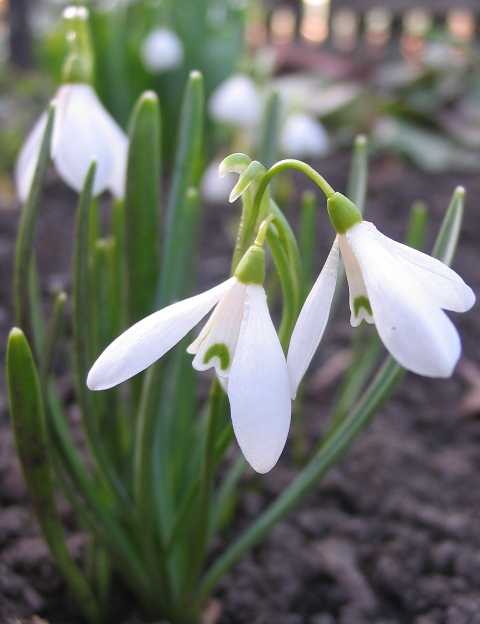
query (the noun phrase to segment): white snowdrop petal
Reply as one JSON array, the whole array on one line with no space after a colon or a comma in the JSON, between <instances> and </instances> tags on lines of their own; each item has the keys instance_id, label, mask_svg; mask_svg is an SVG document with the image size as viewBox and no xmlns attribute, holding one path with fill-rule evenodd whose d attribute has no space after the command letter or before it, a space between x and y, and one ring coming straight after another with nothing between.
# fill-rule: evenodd
<instances>
[{"instance_id":1,"label":"white snowdrop petal","mask_svg":"<svg viewBox=\"0 0 480 624\"><path fill-rule=\"evenodd\" d=\"M350 322L353 327L358 327L363 319L368 323L374 323L372 315L366 287L361 268L355 255L351 249L344 234L338 236L340 249L344 263L349 290L349 302L351 314Z\"/></svg>"},{"instance_id":2,"label":"white snowdrop petal","mask_svg":"<svg viewBox=\"0 0 480 624\"><path fill-rule=\"evenodd\" d=\"M291 392L291 398L295 399L298 387L310 363L323 335L328 319L336 284L339 258L338 239L336 239L323 268L305 302L297 320L291 339L288 352L287 361Z\"/></svg>"},{"instance_id":3,"label":"white snowdrop petal","mask_svg":"<svg viewBox=\"0 0 480 624\"><path fill-rule=\"evenodd\" d=\"M190 353L197 353L192 363L195 369L201 371L213 367L219 377L228 377L235 352L242 320L247 286L237 281L222 298L217 305L205 327L197 339L186 349Z\"/></svg>"},{"instance_id":4,"label":"white snowdrop petal","mask_svg":"<svg viewBox=\"0 0 480 624\"><path fill-rule=\"evenodd\" d=\"M232 286L236 282L235 278L231 278L218 286L203 293L168 306L138 322L126 331L107 347L97 360L90 371L87 380L88 387L93 390L102 390L110 388L128 379L145 369L161 357L185 336L209 311Z\"/></svg>"},{"instance_id":5,"label":"white snowdrop petal","mask_svg":"<svg viewBox=\"0 0 480 624\"><path fill-rule=\"evenodd\" d=\"M58 109L61 113L54 138L53 160L59 175L79 193L83 187L86 175L93 159L98 160L92 193L96 196L110 187L116 196L123 196L127 146L126 138L99 101L91 86L84 84L65 85L58 97Z\"/></svg>"},{"instance_id":6,"label":"white snowdrop petal","mask_svg":"<svg viewBox=\"0 0 480 624\"><path fill-rule=\"evenodd\" d=\"M140 53L142 61L146 69L152 73L159 73L179 67L182 63L184 58L184 52L183 43L175 32L164 28L155 28L146 37L141 47Z\"/></svg>"},{"instance_id":7,"label":"white snowdrop petal","mask_svg":"<svg viewBox=\"0 0 480 624\"><path fill-rule=\"evenodd\" d=\"M230 402L233 427L239 446L250 465L259 473L266 473L274 467L285 445L290 424L291 408L288 374L285 358L269 313L264 288L258 285L249 285L247 289L245 308L237 347L228 382L228 394Z\"/></svg>"},{"instance_id":8,"label":"white snowdrop petal","mask_svg":"<svg viewBox=\"0 0 480 624\"><path fill-rule=\"evenodd\" d=\"M283 153L289 157L296 158L305 158L310 157L317 158L327 155L329 148L329 141L327 133L323 125L314 117L305 113L291 113L287 118L282 128L280 136L280 147Z\"/></svg>"},{"instance_id":9,"label":"white snowdrop petal","mask_svg":"<svg viewBox=\"0 0 480 624\"><path fill-rule=\"evenodd\" d=\"M475 301L475 296L472 290L455 271L437 259L417 250L388 238L377 230L373 224L365 223L378 242L410 264L409 269L414 272L422 283L429 294L441 308L457 312L464 312L470 309Z\"/></svg>"},{"instance_id":10,"label":"white snowdrop petal","mask_svg":"<svg viewBox=\"0 0 480 624\"><path fill-rule=\"evenodd\" d=\"M125 191L125 186L128 150L128 139L126 134L114 120L94 94L98 105L94 107L92 111L94 124L99 135L102 136L102 140L108 147L109 153L108 157L109 167L109 171L107 187L114 196L120 199L124 197ZM102 192L104 188L97 192Z\"/></svg>"},{"instance_id":11,"label":"white snowdrop petal","mask_svg":"<svg viewBox=\"0 0 480 624\"><path fill-rule=\"evenodd\" d=\"M47 120L47 114L43 113L38 120L29 134L21 150L16 164L14 178L15 176L15 184L19 198L23 203L28 198L39 156L43 136L45 131Z\"/></svg>"},{"instance_id":12,"label":"white snowdrop petal","mask_svg":"<svg viewBox=\"0 0 480 624\"><path fill-rule=\"evenodd\" d=\"M362 269L375 322L379 335L388 351L404 368L421 375L433 377L449 377L461 353L461 345L457 331L446 315L429 295L418 280L415 273L409 270L403 261L399 260L370 234L368 229L361 223L350 228L346 235Z\"/></svg>"},{"instance_id":13,"label":"white snowdrop petal","mask_svg":"<svg viewBox=\"0 0 480 624\"><path fill-rule=\"evenodd\" d=\"M256 86L249 76L241 74L237 74L230 77L215 90L209 100L208 108L210 116L217 122L230 124L234 126L250 128L255 125L259 119L261 111L261 101Z\"/></svg>"}]
</instances>

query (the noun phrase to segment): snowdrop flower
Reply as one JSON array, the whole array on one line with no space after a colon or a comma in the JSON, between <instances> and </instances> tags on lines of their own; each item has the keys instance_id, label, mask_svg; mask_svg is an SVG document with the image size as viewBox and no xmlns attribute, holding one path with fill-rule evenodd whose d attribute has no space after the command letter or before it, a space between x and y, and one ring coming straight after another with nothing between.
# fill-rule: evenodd
<instances>
[{"instance_id":1,"label":"snowdrop flower","mask_svg":"<svg viewBox=\"0 0 480 624\"><path fill-rule=\"evenodd\" d=\"M344 261L350 294L351 324L357 327L362 320L375 324L381 340L394 359L406 369L421 375L432 377L449 377L461 353L460 339L456 329L443 310L463 312L471 308L475 300L473 292L453 270L438 260L405 245L394 241L380 233L373 224L362 220L359 210L345 197L336 192L327 202L328 210L337 235L327 261L306 301L300 314L292 336L287 359L293 398L320 341L327 322L335 287L340 249Z\"/></svg>"},{"instance_id":2,"label":"snowdrop flower","mask_svg":"<svg viewBox=\"0 0 480 624\"><path fill-rule=\"evenodd\" d=\"M184 50L183 43L175 32L165 28L155 28L146 37L141 48L141 58L144 65L147 70L152 73L159 73L179 67L183 63L184 55Z\"/></svg>"},{"instance_id":3,"label":"snowdrop flower","mask_svg":"<svg viewBox=\"0 0 480 624\"><path fill-rule=\"evenodd\" d=\"M259 122L261 114L261 97L255 84L251 78L243 74L237 74L230 77L217 88L210 97L208 108L210 116L217 122L223 123L242 128L252 128Z\"/></svg>"},{"instance_id":4,"label":"snowdrop flower","mask_svg":"<svg viewBox=\"0 0 480 624\"><path fill-rule=\"evenodd\" d=\"M290 423L291 405L287 367L282 348L269 314L264 287L264 249L257 242L247 252L238 267L234 277L203 293L173 304L139 321L114 341L101 355L91 369L87 379L87 386L93 390L104 390L123 382L146 368L160 358L176 344L216 305L210 318L196 340L186 350L194 356L193 367L200 371L213 367L229 398L234 431L241 450L252 467L259 473L269 472L276 463L285 445Z\"/></svg>"},{"instance_id":5,"label":"snowdrop flower","mask_svg":"<svg viewBox=\"0 0 480 624\"><path fill-rule=\"evenodd\" d=\"M56 106L51 146L51 158L60 177L78 193L82 190L85 178L93 158L97 159L97 165L92 194L97 195L108 189L117 197L123 198L128 141L126 136L102 105L92 87L83 83L62 84L54 99ZM32 130L23 146L16 164L15 181L18 194L23 203L27 198L33 179L48 116L44 112Z\"/></svg>"},{"instance_id":6,"label":"snowdrop flower","mask_svg":"<svg viewBox=\"0 0 480 624\"><path fill-rule=\"evenodd\" d=\"M294 112L287 117L280 134L280 147L283 153L292 158L306 158L310 157L317 158L325 156L328 152L329 148L329 141L328 136L324 127L316 118L306 113Z\"/></svg>"}]
</instances>

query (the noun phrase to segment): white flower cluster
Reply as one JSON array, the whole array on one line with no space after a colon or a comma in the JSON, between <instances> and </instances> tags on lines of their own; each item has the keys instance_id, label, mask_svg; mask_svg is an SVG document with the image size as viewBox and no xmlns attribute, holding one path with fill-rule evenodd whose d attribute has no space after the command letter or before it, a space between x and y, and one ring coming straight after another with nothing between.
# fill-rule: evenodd
<instances>
[{"instance_id":1,"label":"white flower cluster","mask_svg":"<svg viewBox=\"0 0 480 624\"><path fill-rule=\"evenodd\" d=\"M93 391L109 388L142 371L172 348L215 306L213 313L198 337L186 351L195 355L192 366L198 370L214 369L229 398L234 431L241 450L253 468L261 473L271 470L276 463L286 443L291 418L291 402L322 337L328 318L335 288L340 249L344 260L350 292L351 324L356 327L362 320L374 323L387 350L405 369L431 377L450 376L460 355L461 347L457 331L443 310L464 312L476 301L473 292L454 271L438 260L384 236L371 223L359 221L337 236L323 269L304 305L294 328L286 360L270 316L263 286L235 276L203 294L173 304L140 321L115 340L96 361L89 374L87 384Z\"/></svg>"}]
</instances>

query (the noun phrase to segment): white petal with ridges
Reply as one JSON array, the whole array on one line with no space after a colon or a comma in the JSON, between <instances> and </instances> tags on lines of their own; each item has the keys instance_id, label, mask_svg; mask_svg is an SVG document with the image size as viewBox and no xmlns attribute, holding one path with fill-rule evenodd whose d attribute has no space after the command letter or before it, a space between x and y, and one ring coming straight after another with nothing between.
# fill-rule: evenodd
<instances>
[{"instance_id":1,"label":"white petal with ridges","mask_svg":"<svg viewBox=\"0 0 480 624\"><path fill-rule=\"evenodd\" d=\"M15 183L19 199L23 202L25 202L29 194L38 160L42 141L47 122L47 114L43 113L34 126L27 138L20 152L15 169Z\"/></svg>"},{"instance_id":2,"label":"white petal with ridges","mask_svg":"<svg viewBox=\"0 0 480 624\"><path fill-rule=\"evenodd\" d=\"M176 344L199 322L231 287L236 282L236 278L231 278L225 282L203 293L168 306L138 322L126 331L107 347L97 360L90 371L87 380L88 387L93 390L102 390L110 388L126 380L144 370L154 362L160 358Z\"/></svg>"},{"instance_id":3,"label":"white petal with ridges","mask_svg":"<svg viewBox=\"0 0 480 624\"><path fill-rule=\"evenodd\" d=\"M298 387L307 369L323 335L328 319L336 284L339 259L338 240L336 239L323 268L304 304L296 323L290 342L287 359L287 363L290 381L291 398L295 399Z\"/></svg>"},{"instance_id":4,"label":"white petal with ridges","mask_svg":"<svg viewBox=\"0 0 480 624\"><path fill-rule=\"evenodd\" d=\"M352 227L346 234L347 239L357 258L363 274L377 330L385 346L392 356L406 369L419 374L432 377L449 377L460 355L461 345L457 331L449 319L427 292L414 271L410 271L407 265L376 240L364 223L359 223Z\"/></svg>"},{"instance_id":5,"label":"white petal with ridges","mask_svg":"<svg viewBox=\"0 0 480 624\"><path fill-rule=\"evenodd\" d=\"M239 445L248 462L257 472L264 473L272 469L278 460L286 441L290 424L291 406L287 368L285 358L269 313L264 288L258 285L248 285L244 313L237 346L229 377L228 389L233 427Z\"/></svg>"},{"instance_id":6,"label":"white petal with ridges","mask_svg":"<svg viewBox=\"0 0 480 624\"><path fill-rule=\"evenodd\" d=\"M438 306L444 309L457 312L464 312L471 308L475 301L475 296L472 290L456 272L439 260L413 248L390 239L377 230L373 224L364 221L366 227L380 244L407 262L411 271L415 273L429 294L436 302Z\"/></svg>"}]
</instances>

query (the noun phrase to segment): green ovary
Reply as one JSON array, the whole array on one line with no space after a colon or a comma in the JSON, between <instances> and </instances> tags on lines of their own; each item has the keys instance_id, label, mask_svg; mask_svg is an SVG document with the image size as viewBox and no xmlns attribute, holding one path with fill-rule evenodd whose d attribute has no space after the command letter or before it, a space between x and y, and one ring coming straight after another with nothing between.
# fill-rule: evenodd
<instances>
[{"instance_id":1,"label":"green ovary","mask_svg":"<svg viewBox=\"0 0 480 624\"><path fill-rule=\"evenodd\" d=\"M223 371L227 370L230 363L230 356L228 348L226 344L222 343L218 343L211 346L206 352L203 361L204 364L208 364L211 359L215 357L219 359L220 363L220 367Z\"/></svg>"},{"instance_id":2,"label":"green ovary","mask_svg":"<svg viewBox=\"0 0 480 624\"><path fill-rule=\"evenodd\" d=\"M355 317L358 317L360 309L364 308L369 315L373 317L372 312L369 300L367 297L363 296L358 296L354 301L354 311Z\"/></svg>"}]
</instances>

